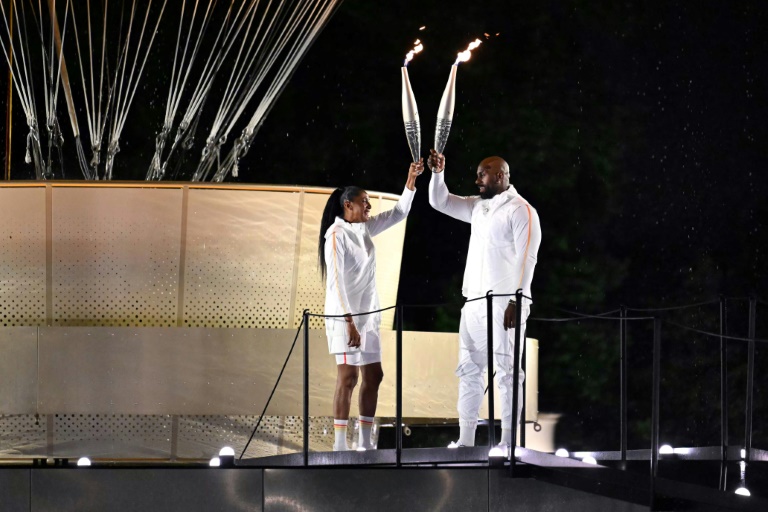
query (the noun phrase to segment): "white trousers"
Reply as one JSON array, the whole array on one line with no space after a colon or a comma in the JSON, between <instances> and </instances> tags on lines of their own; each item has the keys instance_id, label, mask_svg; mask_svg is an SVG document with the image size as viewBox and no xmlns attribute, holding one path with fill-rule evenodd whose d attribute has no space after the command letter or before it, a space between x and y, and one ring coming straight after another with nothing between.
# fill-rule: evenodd
<instances>
[{"instance_id":1,"label":"white trousers","mask_svg":"<svg viewBox=\"0 0 768 512\"><path fill-rule=\"evenodd\" d=\"M459 378L459 395L457 407L460 421L463 425L473 425L477 422L480 407L484 397L485 385L484 376L488 363L487 340L487 303L485 299L466 303L462 309L460 327L459 362L455 373ZM495 381L498 387L501 410L502 428L511 429L511 419L514 354L513 350L515 329L505 330L503 324L504 315L507 305L507 300L493 303L493 348L496 371ZM521 368L519 375L518 388L519 392L517 418L520 418L523 401L522 386L525 376ZM521 349L524 343L525 325L530 312L530 306L524 304L522 314Z\"/></svg>"}]
</instances>

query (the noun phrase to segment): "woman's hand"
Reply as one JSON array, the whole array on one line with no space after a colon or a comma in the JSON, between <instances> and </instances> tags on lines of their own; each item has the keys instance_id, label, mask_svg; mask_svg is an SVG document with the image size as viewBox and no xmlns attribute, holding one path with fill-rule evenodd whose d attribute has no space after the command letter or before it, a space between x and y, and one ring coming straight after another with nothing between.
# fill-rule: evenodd
<instances>
[{"instance_id":1,"label":"woman's hand","mask_svg":"<svg viewBox=\"0 0 768 512\"><path fill-rule=\"evenodd\" d=\"M406 186L410 190L415 190L415 181L417 177L423 173L424 167L423 158L420 158L418 162L414 162L410 164Z\"/></svg>"},{"instance_id":2,"label":"woman's hand","mask_svg":"<svg viewBox=\"0 0 768 512\"><path fill-rule=\"evenodd\" d=\"M349 339L348 346L352 348L356 348L360 347L361 343L361 336L354 323L351 316L346 317L348 335Z\"/></svg>"}]
</instances>

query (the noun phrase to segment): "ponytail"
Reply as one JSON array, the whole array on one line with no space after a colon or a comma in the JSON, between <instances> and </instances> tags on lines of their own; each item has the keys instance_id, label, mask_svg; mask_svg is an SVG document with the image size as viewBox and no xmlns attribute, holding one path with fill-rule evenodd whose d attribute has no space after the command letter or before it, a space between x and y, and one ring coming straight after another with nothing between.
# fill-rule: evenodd
<instances>
[{"instance_id":1,"label":"ponytail","mask_svg":"<svg viewBox=\"0 0 768 512\"><path fill-rule=\"evenodd\" d=\"M336 188L330 195L323 212L321 220L318 244L318 265L320 269L323 280L326 274L327 265L324 248L325 244L325 234L332 224L334 224L336 217L344 217L344 206L345 201L350 201L357 197L364 189L354 186Z\"/></svg>"}]
</instances>

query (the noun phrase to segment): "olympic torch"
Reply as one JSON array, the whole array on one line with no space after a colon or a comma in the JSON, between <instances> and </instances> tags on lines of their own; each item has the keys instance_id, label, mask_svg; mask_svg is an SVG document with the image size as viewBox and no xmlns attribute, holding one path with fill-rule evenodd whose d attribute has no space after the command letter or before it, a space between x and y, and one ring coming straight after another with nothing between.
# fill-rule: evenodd
<instances>
[{"instance_id":1,"label":"olympic torch","mask_svg":"<svg viewBox=\"0 0 768 512\"><path fill-rule=\"evenodd\" d=\"M423 49L423 45L417 40L413 49L407 54L403 65L401 69L402 83L402 112L406 136L411 153L413 161L416 162L420 159L421 139L421 131L418 111L416 102L409 79L407 69L407 65L416 53L418 53Z\"/></svg>"},{"instance_id":2,"label":"olympic torch","mask_svg":"<svg viewBox=\"0 0 768 512\"><path fill-rule=\"evenodd\" d=\"M450 131L455 103L455 93L457 70L459 62L466 62L471 56L471 51L479 46L483 42L478 39L469 44L467 50L459 53L456 60L451 69L446 87L442 96L437 116L434 140L434 148L439 153L443 153Z\"/></svg>"}]
</instances>

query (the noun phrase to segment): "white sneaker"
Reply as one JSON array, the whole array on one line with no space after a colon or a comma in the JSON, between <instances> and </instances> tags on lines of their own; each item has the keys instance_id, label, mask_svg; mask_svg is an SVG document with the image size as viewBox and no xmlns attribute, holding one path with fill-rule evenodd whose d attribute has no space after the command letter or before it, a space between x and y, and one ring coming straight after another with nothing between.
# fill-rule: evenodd
<instances>
[{"instance_id":1,"label":"white sneaker","mask_svg":"<svg viewBox=\"0 0 768 512\"><path fill-rule=\"evenodd\" d=\"M501 442L498 444L489 451L489 457L508 457L510 452L509 453L510 447L506 442Z\"/></svg>"},{"instance_id":2,"label":"white sneaker","mask_svg":"<svg viewBox=\"0 0 768 512\"><path fill-rule=\"evenodd\" d=\"M462 448L467 446L463 444L460 444L457 440L456 442L452 441L451 441L447 447L447 448L451 449Z\"/></svg>"}]
</instances>

